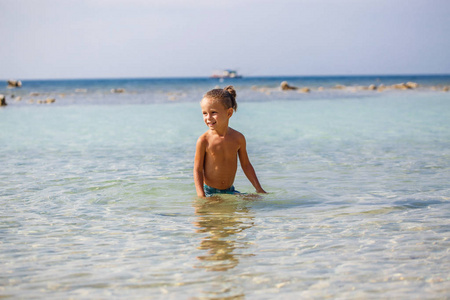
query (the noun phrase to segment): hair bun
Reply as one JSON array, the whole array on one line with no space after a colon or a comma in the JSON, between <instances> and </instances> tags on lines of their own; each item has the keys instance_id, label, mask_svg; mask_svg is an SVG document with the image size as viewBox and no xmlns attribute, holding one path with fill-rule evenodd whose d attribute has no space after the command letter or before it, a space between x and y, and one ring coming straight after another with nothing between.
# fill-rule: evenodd
<instances>
[{"instance_id":1,"label":"hair bun","mask_svg":"<svg viewBox=\"0 0 450 300\"><path fill-rule=\"evenodd\" d=\"M233 86L230 85L230 86L225 87L224 90L231 94L232 97L235 98L236 98L237 95L235 90Z\"/></svg>"}]
</instances>

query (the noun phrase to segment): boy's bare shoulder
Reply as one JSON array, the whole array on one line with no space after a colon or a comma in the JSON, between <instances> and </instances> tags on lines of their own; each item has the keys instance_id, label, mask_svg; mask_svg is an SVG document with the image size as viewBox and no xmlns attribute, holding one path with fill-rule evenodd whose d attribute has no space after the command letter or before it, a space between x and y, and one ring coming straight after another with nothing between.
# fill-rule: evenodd
<instances>
[{"instance_id":1,"label":"boy's bare shoulder","mask_svg":"<svg viewBox=\"0 0 450 300\"><path fill-rule=\"evenodd\" d=\"M197 140L197 143L206 143L208 139L208 132L203 133Z\"/></svg>"},{"instance_id":2,"label":"boy's bare shoulder","mask_svg":"<svg viewBox=\"0 0 450 300\"><path fill-rule=\"evenodd\" d=\"M245 142L245 138L243 134L238 131L231 128L229 128L229 132L230 136L233 136L231 137L238 139L236 140L242 141L244 140Z\"/></svg>"}]
</instances>

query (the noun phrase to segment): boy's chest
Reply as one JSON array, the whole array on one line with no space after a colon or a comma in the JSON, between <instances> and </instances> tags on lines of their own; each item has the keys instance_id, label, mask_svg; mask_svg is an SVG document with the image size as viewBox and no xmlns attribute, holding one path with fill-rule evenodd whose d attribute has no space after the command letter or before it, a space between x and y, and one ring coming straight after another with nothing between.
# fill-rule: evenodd
<instances>
[{"instance_id":1,"label":"boy's chest","mask_svg":"<svg viewBox=\"0 0 450 300\"><path fill-rule=\"evenodd\" d=\"M212 141L211 140L206 150L208 154L214 157L235 157L239 148L239 146L238 142L232 139L216 139Z\"/></svg>"}]
</instances>

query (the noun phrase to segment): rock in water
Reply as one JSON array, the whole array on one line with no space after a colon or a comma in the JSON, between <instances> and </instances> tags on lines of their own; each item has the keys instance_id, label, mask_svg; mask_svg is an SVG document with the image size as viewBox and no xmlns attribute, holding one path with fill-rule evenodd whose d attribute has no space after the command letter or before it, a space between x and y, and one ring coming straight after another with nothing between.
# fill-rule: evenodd
<instances>
[{"instance_id":1,"label":"rock in water","mask_svg":"<svg viewBox=\"0 0 450 300\"><path fill-rule=\"evenodd\" d=\"M311 91L310 88L304 87L305 88L301 88L299 91L299 92L304 93L309 93Z\"/></svg>"},{"instance_id":2,"label":"rock in water","mask_svg":"<svg viewBox=\"0 0 450 300\"><path fill-rule=\"evenodd\" d=\"M281 89L284 90L297 90L297 87L290 86L286 81L283 81L280 86L281 86Z\"/></svg>"},{"instance_id":3,"label":"rock in water","mask_svg":"<svg viewBox=\"0 0 450 300\"><path fill-rule=\"evenodd\" d=\"M0 106L5 106L7 105L5 96L0 94Z\"/></svg>"},{"instance_id":4,"label":"rock in water","mask_svg":"<svg viewBox=\"0 0 450 300\"><path fill-rule=\"evenodd\" d=\"M411 87L404 83L401 83L397 84L391 85L391 88L396 89L404 90L411 89Z\"/></svg>"},{"instance_id":5,"label":"rock in water","mask_svg":"<svg viewBox=\"0 0 450 300\"><path fill-rule=\"evenodd\" d=\"M21 81L15 80L9 80L7 81L8 85L8 88L12 88L21 87L22 85Z\"/></svg>"},{"instance_id":6,"label":"rock in water","mask_svg":"<svg viewBox=\"0 0 450 300\"><path fill-rule=\"evenodd\" d=\"M413 82L407 82L405 85L410 89L414 89L418 87L419 85L417 83Z\"/></svg>"}]
</instances>

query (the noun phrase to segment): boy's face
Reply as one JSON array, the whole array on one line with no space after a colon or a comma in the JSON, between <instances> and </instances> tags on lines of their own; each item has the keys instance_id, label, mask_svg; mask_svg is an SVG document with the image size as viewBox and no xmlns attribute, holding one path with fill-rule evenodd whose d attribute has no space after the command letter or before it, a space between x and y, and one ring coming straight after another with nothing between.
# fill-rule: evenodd
<instances>
[{"instance_id":1,"label":"boy's face","mask_svg":"<svg viewBox=\"0 0 450 300\"><path fill-rule=\"evenodd\" d=\"M205 124L212 130L222 130L228 127L228 122L233 113L233 108L226 109L223 104L217 101L207 98L203 98L200 104L202 109L203 117Z\"/></svg>"}]
</instances>

